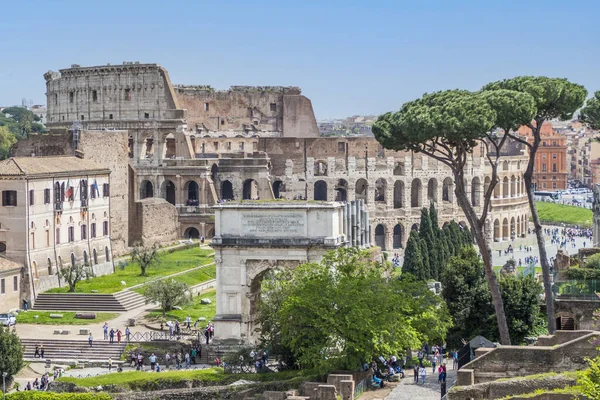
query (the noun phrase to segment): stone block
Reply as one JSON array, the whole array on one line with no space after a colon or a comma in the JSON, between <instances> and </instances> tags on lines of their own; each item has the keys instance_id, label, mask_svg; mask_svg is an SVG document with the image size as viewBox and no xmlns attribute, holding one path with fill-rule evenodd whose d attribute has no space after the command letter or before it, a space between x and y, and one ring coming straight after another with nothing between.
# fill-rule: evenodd
<instances>
[{"instance_id":1,"label":"stone block","mask_svg":"<svg viewBox=\"0 0 600 400\"><path fill-rule=\"evenodd\" d=\"M354 396L355 384L353 380L345 380L340 382L341 390L340 389L341 400L354 400ZM400 375L395 375L398 376Z\"/></svg>"},{"instance_id":2,"label":"stone block","mask_svg":"<svg viewBox=\"0 0 600 400\"><path fill-rule=\"evenodd\" d=\"M63 314L53 314L55 313L51 314L50 313L49 318L57 319L62 318L63 318Z\"/></svg>"},{"instance_id":3,"label":"stone block","mask_svg":"<svg viewBox=\"0 0 600 400\"><path fill-rule=\"evenodd\" d=\"M262 400L285 400L287 396L286 396L285 392L273 391L264 391L261 397Z\"/></svg>"},{"instance_id":4,"label":"stone block","mask_svg":"<svg viewBox=\"0 0 600 400\"><path fill-rule=\"evenodd\" d=\"M75 315L75 319L96 319L96 313L76 313Z\"/></svg>"},{"instance_id":5,"label":"stone block","mask_svg":"<svg viewBox=\"0 0 600 400\"><path fill-rule=\"evenodd\" d=\"M210 299L206 298L202 298L201 300L201 304L210 304L213 302Z\"/></svg>"},{"instance_id":6,"label":"stone block","mask_svg":"<svg viewBox=\"0 0 600 400\"><path fill-rule=\"evenodd\" d=\"M340 374L329 374L327 378L327 384L335 386L336 390L336 392L340 393L341 391L341 381L346 381L350 380L350 381L354 380L352 375Z\"/></svg>"},{"instance_id":7,"label":"stone block","mask_svg":"<svg viewBox=\"0 0 600 400\"><path fill-rule=\"evenodd\" d=\"M72 332L69 330L62 330L61 333L61 335L68 335Z\"/></svg>"},{"instance_id":8,"label":"stone block","mask_svg":"<svg viewBox=\"0 0 600 400\"><path fill-rule=\"evenodd\" d=\"M55 330L54 329L53 334L58 335L59 335L61 334L61 330Z\"/></svg>"},{"instance_id":9,"label":"stone block","mask_svg":"<svg viewBox=\"0 0 600 400\"><path fill-rule=\"evenodd\" d=\"M316 390L321 383L315 382L305 382L301 384L299 389L300 395L305 396L314 396Z\"/></svg>"},{"instance_id":10,"label":"stone block","mask_svg":"<svg viewBox=\"0 0 600 400\"><path fill-rule=\"evenodd\" d=\"M319 385L316 390L316 393L315 400L337 400L337 392L335 386L331 385ZM311 396L311 400L312 400L313 396Z\"/></svg>"},{"instance_id":11,"label":"stone block","mask_svg":"<svg viewBox=\"0 0 600 400\"><path fill-rule=\"evenodd\" d=\"M456 385L459 386L464 386L473 385L475 382L474 374L474 370L470 369L464 369L464 368L457 371L457 380Z\"/></svg>"},{"instance_id":12,"label":"stone block","mask_svg":"<svg viewBox=\"0 0 600 400\"><path fill-rule=\"evenodd\" d=\"M79 331L79 335L84 335L89 336L90 333L90 329L86 328L80 328Z\"/></svg>"}]
</instances>

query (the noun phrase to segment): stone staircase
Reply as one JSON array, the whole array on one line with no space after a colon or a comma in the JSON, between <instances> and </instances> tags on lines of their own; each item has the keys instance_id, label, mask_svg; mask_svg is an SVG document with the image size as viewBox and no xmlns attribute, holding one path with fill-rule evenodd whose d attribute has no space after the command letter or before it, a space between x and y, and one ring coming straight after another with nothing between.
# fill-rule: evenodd
<instances>
[{"instance_id":1,"label":"stone staircase","mask_svg":"<svg viewBox=\"0 0 600 400\"><path fill-rule=\"evenodd\" d=\"M54 339L50 340L20 339L24 349L24 359L27 361L40 361L39 357L34 359L35 349L36 345L43 345L45 353L44 360L50 360L55 363L58 360L99 361L106 362L110 356L115 363L119 361L120 357L126 346L125 342L110 344L108 341L100 340L94 342L93 347L90 347L87 340L58 340Z\"/></svg>"},{"instance_id":2,"label":"stone staircase","mask_svg":"<svg viewBox=\"0 0 600 400\"><path fill-rule=\"evenodd\" d=\"M141 295L133 291L126 290L115 294L87 294L67 293L63 294L45 293L39 294L36 299L33 310L64 311L94 311L123 312L145 305L145 298Z\"/></svg>"}]
</instances>

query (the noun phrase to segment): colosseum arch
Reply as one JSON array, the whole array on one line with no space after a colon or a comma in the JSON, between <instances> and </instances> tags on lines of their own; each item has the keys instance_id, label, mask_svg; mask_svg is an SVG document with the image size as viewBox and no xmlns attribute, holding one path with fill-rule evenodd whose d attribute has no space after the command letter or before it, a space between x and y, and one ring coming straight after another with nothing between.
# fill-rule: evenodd
<instances>
[{"instance_id":1,"label":"colosseum arch","mask_svg":"<svg viewBox=\"0 0 600 400\"><path fill-rule=\"evenodd\" d=\"M167 201L173 205L177 204L176 203L176 188L174 183L173 182L169 180L165 180L163 183L163 187L162 192L165 199Z\"/></svg>"},{"instance_id":2,"label":"colosseum arch","mask_svg":"<svg viewBox=\"0 0 600 400\"><path fill-rule=\"evenodd\" d=\"M397 180L394 184L394 192L393 196L394 202L394 208L400 208L404 207L404 182L401 180Z\"/></svg>"},{"instance_id":3,"label":"colosseum arch","mask_svg":"<svg viewBox=\"0 0 600 400\"><path fill-rule=\"evenodd\" d=\"M319 180L314 183L314 190L313 199L317 201L327 201L327 184L324 180Z\"/></svg>"},{"instance_id":4,"label":"colosseum arch","mask_svg":"<svg viewBox=\"0 0 600 400\"><path fill-rule=\"evenodd\" d=\"M509 179L508 177L504 177L503 179L502 192L502 198L508 198L509 196Z\"/></svg>"},{"instance_id":5,"label":"colosseum arch","mask_svg":"<svg viewBox=\"0 0 600 400\"><path fill-rule=\"evenodd\" d=\"M510 233L509 228L509 222L507 218L504 218L502 225L502 239L504 240L508 240L509 238Z\"/></svg>"},{"instance_id":6,"label":"colosseum arch","mask_svg":"<svg viewBox=\"0 0 600 400\"><path fill-rule=\"evenodd\" d=\"M365 178L361 178L356 181L355 188L355 196L356 200L362 200L366 203L368 203L368 183Z\"/></svg>"},{"instance_id":7,"label":"colosseum arch","mask_svg":"<svg viewBox=\"0 0 600 400\"><path fill-rule=\"evenodd\" d=\"M274 181L272 185L274 197L275 199L279 199L281 196L281 192L284 191L285 191L285 187L282 181L280 180L276 180L278 181Z\"/></svg>"},{"instance_id":8,"label":"colosseum arch","mask_svg":"<svg viewBox=\"0 0 600 400\"><path fill-rule=\"evenodd\" d=\"M258 186L257 182L253 179L247 179L243 184L243 197L242 195L243 200L254 200L258 198Z\"/></svg>"},{"instance_id":9,"label":"colosseum arch","mask_svg":"<svg viewBox=\"0 0 600 400\"><path fill-rule=\"evenodd\" d=\"M418 223L414 223L411 227L411 231L413 230L417 230L418 232L419 228L419 224Z\"/></svg>"},{"instance_id":10,"label":"colosseum arch","mask_svg":"<svg viewBox=\"0 0 600 400\"><path fill-rule=\"evenodd\" d=\"M193 239L197 239L200 237L200 233L198 229L194 227L189 227L185 230L184 235L184 237L187 238Z\"/></svg>"},{"instance_id":11,"label":"colosseum arch","mask_svg":"<svg viewBox=\"0 0 600 400\"><path fill-rule=\"evenodd\" d=\"M335 187L336 197L335 196L335 201L347 201L347 197L348 183L347 181L343 179L339 179Z\"/></svg>"},{"instance_id":12,"label":"colosseum arch","mask_svg":"<svg viewBox=\"0 0 600 400\"><path fill-rule=\"evenodd\" d=\"M497 218L494 222L493 239L494 242L500 241L501 238L500 237L501 234L500 229L500 223L498 219Z\"/></svg>"},{"instance_id":13,"label":"colosseum arch","mask_svg":"<svg viewBox=\"0 0 600 400\"><path fill-rule=\"evenodd\" d=\"M515 219L513 216L510 221L510 238L513 240L516 234L516 226Z\"/></svg>"},{"instance_id":14,"label":"colosseum arch","mask_svg":"<svg viewBox=\"0 0 600 400\"><path fill-rule=\"evenodd\" d=\"M144 180L140 185L140 199L150 198L154 197L154 188L152 183L148 180Z\"/></svg>"},{"instance_id":15,"label":"colosseum arch","mask_svg":"<svg viewBox=\"0 0 600 400\"><path fill-rule=\"evenodd\" d=\"M448 177L444 179L443 183L442 200L445 202L449 202L451 203L455 200L453 199L454 193L454 183L452 179L453 178Z\"/></svg>"},{"instance_id":16,"label":"colosseum arch","mask_svg":"<svg viewBox=\"0 0 600 400\"><path fill-rule=\"evenodd\" d=\"M314 176L327 176L328 174L328 167L326 162L321 160L318 160L314 162Z\"/></svg>"},{"instance_id":17,"label":"colosseum arch","mask_svg":"<svg viewBox=\"0 0 600 400\"><path fill-rule=\"evenodd\" d=\"M435 203L437 202L437 198L438 184L437 179L433 178L430 178L428 182L428 194L427 196L430 203L432 202Z\"/></svg>"},{"instance_id":18,"label":"colosseum arch","mask_svg":"<svg viewBox=\"0 0 600 400\"><path fill-rule=\"evenodd\" d=\"M403 248L404 238L404 227L399 223L394 226L393 231L393 248L396 249Z\"/></svg>"},{"instance_id":19,"label":"colosseum arch","mask_svg":"<svg viewBox=\"0 0 600 400\"><path fill-rule=\"evenodd\" d=\"M422 205L422 187L421 180L417 178L414 178L411 184L411 207L421 207Z\"/></svg>"},{"instance_id":20,"label":"colosseum arch","mask_svg":"<svg viewBox=\"0 0 600 400\"><path fill-rule=\"evenodd\" d=\"M480 177L474 177L471 184L471 202L472 206L480 206L481 198L481 182L479 178Z\"/></svg>"},{"instance_id":21,"label":"colosseum arch","mask_svg":"<svg viewBox=\"0 0 600 400\"><path fill-rule=\"evenodd\" d=\"M517 192L516 185L516 177L513 175L512 174L510 181L510 197L516 197L516 190Z\"/></svg>"},{"instance_id":22,"label":"colosseum arch","mask_svg":"<svg viewBox=\"0 0 600 400\"><path fill-rule=\"evenodd\" d=\"M520 216L517 216L516 223L516 233L517 237L520 237L521 235L521 229Z\"/></svg>"},{"instance_id":23,"label":"colosseum arch","mask_svg":"<svg viewBox=\"0 0 600 400\"><path fill-rule=\"evenodd\" d=\"M163 158L166 159L171 159L175 158L176 154L176 141L175 137L172 133L168 133L164 138L164 145Z\"/></svg>"},{"instance_id":24,"label":"colosseum arch","mask_svg":"<svg viewBox=\"0 0 600 400\"><path fill-rule=\"evenodd\" d=\"M196 181L192 180L188 181L184 184L184 191L186 192L187 198L187 204L190 205L193 203L197 202L199 199L199 186Z\"/></svg>"},{"instance_id":25,"label":"colosseum arch","mask_svg":"<svg viewBox=\"0 0 600 400\"><path fill-rule=\"evenodd\" d=\"M375 239L375 245L379 247L383 250L386 250L385 230L385 226L382 224L378 224L375 229L374 237Z\"/></svg>"},{"instance_id":26,"label":"colosseum arch","mask_svg":"<svg viewBox=\"0 0 600 400\"><path fill-rule=\"evenodd\" d=\"M233 186L231 182L228 180L226 180L222 182L221 187L221 199L224 200L233 200L234 198L233 190Z\"/></svg>"},{"instance_id":27,"label":"colosseum arch","mask_svg":"<svg viewBox=\"0 0 600 400\"><path fill-rule=\"evenodd\" d=\"M387 181L382 178L378 178L375 184L374 201L380 203L385 203L386 201Z\"/></svg>"}]
</instances>

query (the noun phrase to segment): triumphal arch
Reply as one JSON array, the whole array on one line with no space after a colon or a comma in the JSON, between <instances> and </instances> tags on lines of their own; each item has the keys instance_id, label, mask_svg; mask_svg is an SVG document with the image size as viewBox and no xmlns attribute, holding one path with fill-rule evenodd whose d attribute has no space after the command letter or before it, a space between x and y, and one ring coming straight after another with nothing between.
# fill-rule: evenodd
<instances>
[{"instance_id":1,"label":"triumphal arch","mask_svg":"<svg viewBox=\"0 0 600 400\"><path fill-rule=\"evenodd\" d=\"M215 205L215 235L212 242L215 252L215 260L217 268L217 313L215 317L215 339L217 343L244 344L255 344L258 338L257 327L254 321L256 305L260 295L261 280L268 271L279 268L294 268L302 263L319 261L325 252L344 246L370 247L370 228L368 211L361 199L350 203L334 202L275 201L259 202L231 202Z\"/></svg>"}]
</instances>

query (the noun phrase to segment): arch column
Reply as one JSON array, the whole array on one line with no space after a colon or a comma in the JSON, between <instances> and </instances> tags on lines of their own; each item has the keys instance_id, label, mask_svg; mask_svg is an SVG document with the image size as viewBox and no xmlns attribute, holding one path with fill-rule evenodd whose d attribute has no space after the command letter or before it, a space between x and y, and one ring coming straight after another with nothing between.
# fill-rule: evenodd
<instances>
[{"instance_id":1,"label":"arch column","mask_svg":"<svg viewBox=\"0 0 600 400\"><path fill-rule=\"evenodd\" d=\"M347 196L347 200L348 202L356 200L355 199L356 194L355 192L356 188L355 185L351 185L349 181L348 180Z\"/></svg>"}]
</instances>

